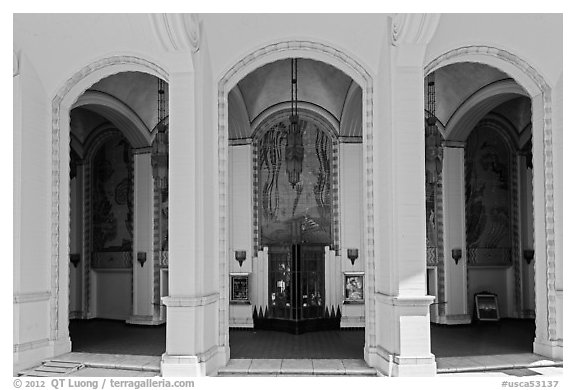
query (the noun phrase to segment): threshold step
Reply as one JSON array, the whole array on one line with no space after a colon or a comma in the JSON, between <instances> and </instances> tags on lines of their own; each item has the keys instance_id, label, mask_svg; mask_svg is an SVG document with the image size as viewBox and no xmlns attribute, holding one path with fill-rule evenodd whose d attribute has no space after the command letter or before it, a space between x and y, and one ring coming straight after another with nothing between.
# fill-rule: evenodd
<instances>
[{"instance_id":1,"label":"threshold step","mask_svg":"<svg viewBox=\"0 0 576 390\"><path fill-rule=\"evenodd\" d=\"M18 376L40 377L55 376L62 376L67 375L84 367L83 363L64 362L56 361L45 361L41 365L36 367L32 369L22 371L18 373Z\"/></svg>"},{"instance_id":2,"label":"threshold step","mask_svg":"<svg viewBox=\"0 0 576 390\"><path fill-rule=\"evenodd\" d=\"M374 369L370 367L361 359L230 359L227 366L219 370L218 376L377 376L378 372Z\"/></svg>"}]
</instances>

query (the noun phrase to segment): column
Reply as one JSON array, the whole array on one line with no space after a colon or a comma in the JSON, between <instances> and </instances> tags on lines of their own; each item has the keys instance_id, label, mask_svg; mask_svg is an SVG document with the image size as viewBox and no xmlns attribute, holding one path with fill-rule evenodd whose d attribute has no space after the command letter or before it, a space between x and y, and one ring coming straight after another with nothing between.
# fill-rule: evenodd
<instances>
[{"instance_id":1,"label":"column","mask_svg":"<svg viewBox=\"0 0 576 390\"><path fill-rule=\"evenodd\" d=\"M153 241L153 183L151 163L151 152L150 148L134 150L134 231L133 254L133 281L132 314L126 323L142 325L156 325L161 323L160 318L154 318L153 295L154 254Z\"/></svg>"},{"instance_id":2,"label":"column","mask_svg":"<svg viewBox=\"0 0 576 390\"><path fill-rule=\"evenodd\" d=\"M467 297L467 270L465 218L465 204L464 143L458 144L452 142L444 148L443 167L443 179L444 197L443 201L444 217L444 247L445 296L445 315L439 318L439 322L445 324L463 324L471 322L471 316L468 310ZM461 249L462 256L457 263L452 256L452 249Z\"/></svg>"},{"instance_id":3,"label":"column","mask_svg":"<svg viewBox=\"0 0 576 390\"><path fill-rule=\"evenodd\" d=\"M368 335L365 357L369 364L390 376L433 376L436 372L435 356L431 354L429 307L435 297L426 295L425 169L424 92L423 58L426 48L424 36L432 33L427 14L394 16L391 32L392 46L383 48L379 76L375 84L373 151L375 275L375 302L373 331L367 313L367 333L374 332Z\"/></svg>"},{"instance_id":4,"label":"column","mask_svg":"<svg viewBox=\"0 0 576 390\"><path fill-rule=\"evenodd\" d=\"M192 63L190 53L184 53L171 60L169 110L170 120L169 143L170 147L169 160L169 246L170 250L169 275L169 295L161 300L167 309L166 350L162 357L161 368L162 376L208 376L227 363L228 349L219 343L218 234L218 165L217 132L210 111L215 98L211 93L210 75L205 73L207 64L198 52Z\"/></svg>"}]
</instances>

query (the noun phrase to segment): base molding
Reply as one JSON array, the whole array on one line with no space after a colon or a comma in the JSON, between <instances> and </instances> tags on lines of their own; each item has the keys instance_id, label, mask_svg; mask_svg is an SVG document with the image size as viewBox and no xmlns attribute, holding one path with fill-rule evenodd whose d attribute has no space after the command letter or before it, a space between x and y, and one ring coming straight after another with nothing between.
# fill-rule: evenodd
<instances>
[{"instance_id":1,"label":"base molding","mask_svg":"<svg viewBox=\"0 0 576 390\"><path fill-rule=\"evenodd\" d=\"M71 351L71 341L69 337L64 337L64 338L53 340L44 339L20 344L15 344L13 348L13 375L17 375L21 371L39 365L42 361L67 353Z\"/></svg>"},{"instance_id":2,"label":"base molding","mask_svg":"<svg viewBox=\"0 0 576 390\"><path fill-rule=\"evenodd\" d=\"M392 354L381 347L369 348L365 350L365 359L368 365L388 376L395 377L423 377L436 376L437 371L437 367L434 355L410 357Z\"/></svg>"},{"instance_id":3,"label":"base molding","mask_svg":"<svg viewBox=\"0 0 576 390\"><path fill-rule=\"evenodd\" d=\"M161 325L167 322L165 319L157 318L153 317L155 316L147 315L134 315L129 318L126 322L127 324L136 325L145 325L152 326Z\"/></svg>"},{"instance_id":4,"label":"base molding","mask_svg":"<svg viewBox=\"0 0 576 390\"><path fill-rule=\"evenodd\" d=\"M553 359L563 360L563 340L552 341L546 340L540 340L536 338L533 344L533 352L538 355L539 355Z\"/></svg>"},{"instance_id":5,"label":"base molding","mask_svg":"<svg viewBox=\"0 0 576 390\"><path fill-rule=\"evenodd\" d=\"M216 346L205 352L197 355L171 355L164 353L161 360L161 375L164 377L198 377L209 376L217 373L218 369L225 367L228 359L229 353L227 353L226 348L221 346Z\"/></svg>"},{"instance_id":6,"label":"base molding","mask_svg":"<svg viewBox=\"0 0 576 390\"><path fill-rule=\"evenodd\" d=\"M472 322L471 315L465 314L461 314L463 315L452 315L438 316L434 322L438 324L447 325L456 325L469 324Z\"/></svg>"}]
</instances>

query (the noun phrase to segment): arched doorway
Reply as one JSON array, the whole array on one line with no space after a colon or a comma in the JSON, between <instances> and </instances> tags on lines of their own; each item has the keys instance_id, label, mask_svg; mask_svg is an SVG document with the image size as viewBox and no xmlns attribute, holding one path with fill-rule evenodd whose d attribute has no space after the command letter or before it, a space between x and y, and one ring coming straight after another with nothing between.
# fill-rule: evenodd
<instances>
[{"instance_id":1,"label":"arched doorway","mask_svg":"<svg viewBox=\"0 0 576 390\"><path fill-rule=\"evenodd\" d=\"M431 321L441 324L468 324L476 318L475 294L488 293L497 295L500 317L518 319L540 317L534 301L534 285L538 283L534 276L533 250L539 238L533 224L541 206L536 201L532 210L533 195L539 191L537 182L532 186L531 157L526 150L529 140L542 135L542 128L532 130L534 121L539 119L540 106L538 91L532 96L525 90L536 87L528 82L522 86L501 70L509 71L523 82L535 75L511 69L509 64L496 68L481 63L499 63L470 54L475 60L461 63L451 58L440 66L439 59L429 66L428 83L434 86L436 110L432 123L439 131L443 179L440 183L443 201L441 231L444 255L437 264L429 264L429 283L435 290L436 306L431 312ZM533 320L517 332L509 331L511 337L524 333L523 350L510 352L531 352L535 334ZM505 343L496 344L489 354L506 353ZM487 179L490 172L494 173L494 181ZM483 176L485 181L479 185L478 178ZM442 357L434 348L433 336L433 353Z\"/></svg>"},{"instance_id":2,"label":"arched doorway","mask_svg":"<svg viewBox=\"0 0 576 390\"><path fill-rule=\"evenodd\" d=\"M100 79L79 97L70 113L71 164L70 197L70 287L69 304L72 351L125 354L160 355L165 349L165 313L161 308L160 297L167 294L167 209L167 84L156 76L139 72L122 72ZM149 343L142 343L141 339L148 339Z\"/></svg>"},{"instance_id":3,"label":"arched doorway","mask_svg":"<svg viewBox=\"0 0 576 390\"><path fill-rule=\"evenodd\" d=\"M362 185L362 165L366 150L363 146L363 91L354 80L333 65L311 59L308 53L302 57L297 56L300 81L299 93L300 125L303 129L302 174L292 187L286 167L290 165L287 159L290 93L290 59L280 59L256 68L237 83L228 94L228 127L229 191L235 195L230 198L229 291L229 328L285 328L297 334L308 330L347 327L364 328L368 291L366 282L370 274L364 240ZM247 305L243 305L235 292L237 280L242 278L248 281ZM328 95L322 103L309 94L312 90ZM359 285L346 296L346 281ZM343 177L340 158L347 158L347 173ZM329 84L332 90L325 86L318 90L318 81ZM325 71L332 77L318 78ZM345 211L342 201L345 197L348 201ZM361 342L356 356L362 356ZM353 261L347 256L355 251ZM349 223L345 226L343 222L346 217ZM252 185L245 188L246 180Z\"/></svg>"}]
</instances>

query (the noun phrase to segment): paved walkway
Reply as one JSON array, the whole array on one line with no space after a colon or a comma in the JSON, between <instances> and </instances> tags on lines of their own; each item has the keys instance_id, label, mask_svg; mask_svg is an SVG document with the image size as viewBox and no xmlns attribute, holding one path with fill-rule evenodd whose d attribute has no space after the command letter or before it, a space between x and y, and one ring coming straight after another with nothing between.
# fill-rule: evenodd
<instances>
[{"instance_id":1,"label":"paved walkway","mask_svg":"<svg viewBox=\"0 0 576 390\"><path fill-rule=\"evenodd\" d=\"M160 356L79 353L71 352L46 362L42 365L19 373L25 376L71 376L94 377L148 377L160 375ZM231 359L228 365L219 371L218 376L340 376L380 376L381 374L369 367L360 359ZM514 376L563 375L562 361L553 361L534 354L512 354L510 355L483 355L464 358L436 358L439 376Z\"/></svg>"},{"instance_id":2,"label":"paved walkway","mask_svg":"<svg viewBox=\"0 0 576 390\"><path fill-rule=\"evenodd\" d=\"M220 371L220 376L268 375L351 375L372 376L377 374L363 360L364 330L347 330L307 333L297 336L282 332L243 330L230 330L231 359L228 365ZM477 324L462 326L431 326L432 352L435 356L439 375L455 376L542 375L562 373L562 361L553 361L531 353L534 330L534 321L518 320L505 320L495 324ZM25 375L50 376L58 375L75 376L154 376L160 374L160 355L165 351L165 327L148 327L130 326L118 321L93 320L89 321L71 321L70 330L74 352L63 355L32 370L26 370Z\"/></svg>"}]
</instances>

